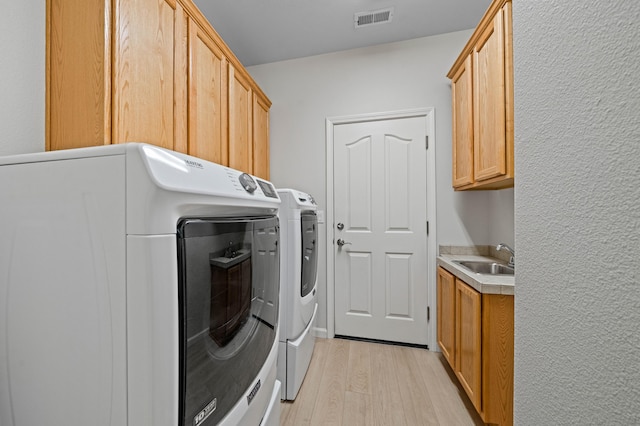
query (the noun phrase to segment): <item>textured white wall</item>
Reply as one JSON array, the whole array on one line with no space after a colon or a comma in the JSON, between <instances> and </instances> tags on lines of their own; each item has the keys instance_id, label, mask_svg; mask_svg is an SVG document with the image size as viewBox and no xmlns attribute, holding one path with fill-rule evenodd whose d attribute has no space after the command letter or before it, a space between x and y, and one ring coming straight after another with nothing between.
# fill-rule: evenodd
<instances>
[{"instance_id":1,"label":"textured white wall","mask_svg":"<svg viewBox=\"0 0 640 426\"><path fill-rule=\"evenodd\" d=\"M587 0L559 1L519 0L513 2L516 165L515 216L516 242L518 247L515 310L515 421L521 425L547 424L566 425L589 424L625 425L640 423L640 1L611 1Z\"/></svg>"},{"instance_id":2,"label":"textured white wall","mask_svg":"<svg viewBox=\"0 0 640 426\"><path fill-rule=\"evenodd\" d=\"M471 30L431 37L251 67L249 71L273 102L271 113L271 179L278 187L293 187L312 193L322 210L326 209L325 118L330 117L426 107L435 107L436 142L431 147L436 150L437 196L437 236L439 244L452 245L495 244L501 240L513 245L513 191L495 199L495 192L454 192L451 187L451 99L450 84L446 74L471 35ZM318 325L323 329L326 325L326 266L325 249L321 246L322 254L319 265L319 294L320 304ZM497 219L501 224L510 223L510 228L505 232L504 225L493 226L493 212L499 213ZM501 205L491 206L492 199ZM319 230L325 235L326 226Z\"/></svg>"},{"instance_id":3,"label":"textured white wall","mask_svg":"<svg viewBox=\"0 0 640 426\"><path fill-rule=\"evenodd\" d=\"M0 18L0 155L4 155L44 151L45 141L45 124L44 120L45 106L45 2L41 0L4 1Z\"/></svg>"},{"instance_id":4,"label":"textured white wall","mask_svg":"<svg viewBox=\"0 0 640 426\"><path fill-rule=\"evenodd\" d=\"M490 212L488 221L490 237L488 244L494 244L501 242L508 244L512 248L516 249L515 245L514 230L515 223L514 220L514 188L500 190L489 192L489 198ZM518 177L516 171L516 178Z\"/></svg>"}]
</instances>

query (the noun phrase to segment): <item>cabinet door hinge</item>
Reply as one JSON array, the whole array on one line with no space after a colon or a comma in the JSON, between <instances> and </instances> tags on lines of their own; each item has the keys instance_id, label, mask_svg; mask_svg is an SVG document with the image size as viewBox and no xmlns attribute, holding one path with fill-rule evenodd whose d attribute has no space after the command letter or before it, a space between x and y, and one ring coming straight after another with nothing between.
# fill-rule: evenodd
<instances>
[{"instance_id":1,"label":"cabinet door hinge","mask_svg":"<svg viewBox=\"0 0 640 426\"><path fill-rule=\"evenodd\" d=\"M431 320L430 319L430 306L427 306L427 321Z\"/></svg>"},{"instance_id":2,"label":"cabinet door hinge","mask_svg":"<svg viewBox=\"0 0 640 426\"><path fill-rule=\"evenodd\" d=\"M425 149L428 149L429 145L429 138L427 134L425 137Z\"/></svg>"}]
</instances>

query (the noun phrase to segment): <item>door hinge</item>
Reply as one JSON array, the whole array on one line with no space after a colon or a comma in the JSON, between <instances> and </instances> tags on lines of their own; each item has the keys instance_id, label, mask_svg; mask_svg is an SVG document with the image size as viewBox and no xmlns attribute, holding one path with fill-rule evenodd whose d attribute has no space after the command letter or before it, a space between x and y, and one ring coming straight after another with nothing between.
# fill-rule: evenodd
<instances>
[{"instance_id":1,"label":"door hinge","mask_svg":"<svg viewBox=\"0 0 640 426\"><path fill-rule=\"evenodd\" d=\"M429 221L427 221L426 224L426 234L429 235Z\"/></svg>"},{"instance_id":2,"label":"door hinge","mask_svg":"<svg viewBox=\"0 0 640 426\"><path fill-rule=\"evenodd\" d=\"M427 134L425 137L425 149L428 149L429 145L429 138Z\"/></svg>"},{"instance_id":3,"label":"door hinge","mask_svg":"<svg viewBox=\"0 0 640 426\"><path fill-rule=\"evenodd\" d=\"M430 319L430 308L431 307L427 306L427 321L431 320Z\"/></svg>"}]
</instances>

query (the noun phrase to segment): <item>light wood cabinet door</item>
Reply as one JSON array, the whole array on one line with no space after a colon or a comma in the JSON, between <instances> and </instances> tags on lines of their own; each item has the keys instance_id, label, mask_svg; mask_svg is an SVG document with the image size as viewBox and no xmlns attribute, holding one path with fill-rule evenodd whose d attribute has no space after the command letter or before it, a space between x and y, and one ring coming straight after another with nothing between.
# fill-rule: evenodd
<instances>
[{"instance_id":1,"label":"light wood cabinet door","mask_svg":"<svg viewBox=\"0 0 640 426\"><path fill-rule=\"evenodd\" d=\"M456 289L454 276L443 268L439 267L437 273L437 333L438 343L443 354L447 360L451 368L455 369L455 306L455 301Z\"/></svg>"},{"instance_id":2,"label":"light wood cabinet door","mask_svg":"<svg viewBox=\"0 0 640 426\"><path fill-rule=\"evenodd\" d=\"M253 135L253 174L264 179L269 180L270 173L269 138L269 110L270 106L269 102L254 92L253 97L253 127L252 131Z\"/></svg>"},{"instance_id":3,"label":"light wood cabinet door","mask_svg":"<svg viewBox=\"0 0 640 426\"><path fill-rule=\"evenodd\" d=\"M481 295L476 291L458 279L456 279L456 361L455 373L470 399L478 412L482 412L481 399L482 384L481 369L482 358L481 335L482 331L481 314Z\"/></svg>"},{"instance_id":4,"label":"light wood cabinet door","mask_svg":"<svg viewBox=\"0 0 640 426\"><path fill-rule=\"evenodd\" d=\"M482 294L482 370L483 420L488 423L509 426L513 424L513 389L514 367L514 295Z\"/></svg>"},{"instance_id":5,"label":"light wood cabinet door","mask_svg":"<svg viewBox=\"0 0 640 426\"><path fill-rule=\"evenodd\" d=\"M452 150L453 160L453 186L458 187L473 183L474 181L474 147L473 124L473 99L472 58L469 54L464 62L455 73L452 78L452 84L453 132L452 136L453 140Z\"/></svg>"},{"instance_id":6,"label":"light wood cabinet door","mask_svg":"<svg viewBox=\"0 0 640 426\"><path fill-rule=\"evenodd\" d=\"M227 121L227 76L228 62L222 51L216 44L213 39L192 20L189 20L189 98L188 119L189 125L188 148L188 154L206 160L224 165L228 164Z\"/></svg>"},{"instance_id":7,"label":"light wood cabinet door","mask_svg":"<svg viewBox=\"0 0 640 426\"><path fill-rule=\"evenodd\" d=\"M174 140L186 140L183 135L177 135L184 125L184 98L177 102L176 94L183 94L186 81L186 69L183 69L186 52L184 44L187 20L181 5L174 0L146 0L142 1L115 1L114 62L113 111L113 143L136 142L144 142L174 150Z\"/></svg>"},{"instance_id":8,"label":"light wood cabinet door","mask_svg":"<svg viewBox=\"0 0 640 426\"><path fill-rule=\"evenodd\" d=\"M47 0L47 42L46 141L46 150L52 150L111 144L111 98L110 94L111 72L111 45L106 21L112 12L111 2L88 2L84 0Z\"/></svg>"},{"instance_id":9,"label":"light wood cabinet door","mask_svg":"<svg viewBox=\"0 0 640 426\"><path fill-rule=\"evenodd\" d=\"M474 80L473 85L474 97L474 176L476 181L483 180L502 175L506 173L506 166L505 101L505 75L503 13L499 12L485 29L478 40L473 52L473 70Z\"/></svg>"},{"instance_id":10,"label":"light wood cabinet door","mask_svg":"<svg viewBox=\"0 0 640 426\"><path fill-rule=\"evenodd\" d=\"M247 78L230 64L229 71L229 167L248 173L253 173L252 116L252 91Z\"/></svg>"}]
</instances>

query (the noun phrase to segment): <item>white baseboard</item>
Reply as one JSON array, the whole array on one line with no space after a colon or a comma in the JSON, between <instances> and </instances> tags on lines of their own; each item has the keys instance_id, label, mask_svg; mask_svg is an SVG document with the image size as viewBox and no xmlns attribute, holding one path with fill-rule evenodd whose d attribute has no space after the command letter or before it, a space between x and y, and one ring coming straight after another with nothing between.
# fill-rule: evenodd
<instances>
[{"instance_id":1,"label":"white baseboard","mask_svg":"<svg viewBox=\"0 0 640 426\"><path fill-rule=\"evenodd\" d=\"M314 327L313 329L313 333L315 337L322 338L327 338L328 336L328 332L326 328L320 328Z\"/></svg>"}]
</instances>

